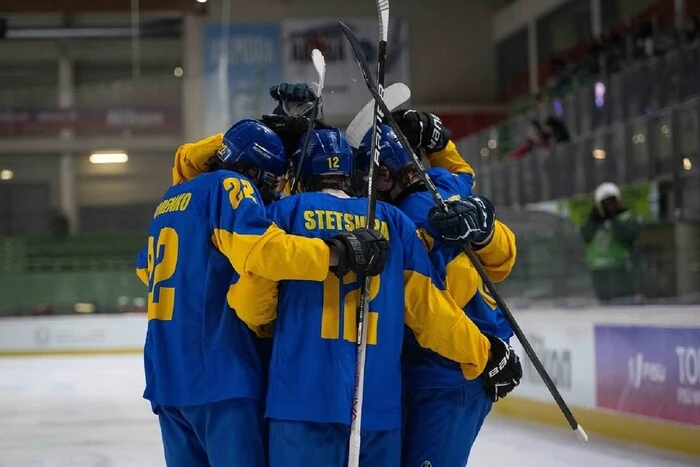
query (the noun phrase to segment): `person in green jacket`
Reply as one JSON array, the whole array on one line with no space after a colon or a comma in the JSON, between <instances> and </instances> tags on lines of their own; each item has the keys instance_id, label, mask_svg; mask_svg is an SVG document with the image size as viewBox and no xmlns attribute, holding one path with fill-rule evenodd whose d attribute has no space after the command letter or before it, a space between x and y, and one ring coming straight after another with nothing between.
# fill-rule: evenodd
<instances>
[{"instance_id":1,"label":"person in green jacket","mask_svg":"<svg viewBox=\"0 0 700 467\"><path fill-rule=\"evenodd\" d=\"M632 212L623 205L620 190L615 184L606 182L597 187L594 194L595 204L586 223L581 227L581 234L586 245L586 262L592 274L593 283L598 299L602 301L608 301L615 298L634 296L637 292L636 281L633 265L635 244L640 228L639 223Z\"/></svg>"}]
</instances>

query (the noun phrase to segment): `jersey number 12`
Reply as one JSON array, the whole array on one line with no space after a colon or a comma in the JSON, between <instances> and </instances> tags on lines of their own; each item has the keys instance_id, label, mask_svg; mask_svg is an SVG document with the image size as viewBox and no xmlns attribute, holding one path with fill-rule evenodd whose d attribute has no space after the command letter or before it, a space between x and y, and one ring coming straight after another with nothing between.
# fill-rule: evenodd
<instances>
[{"instance_id":1,"label":"jersey number 12","mask_svg":"<svg viewBox=\"0 0 700 467\"><path fill-rule=\"evenodd\" d=\"M343 325L343 339L355 343L357 339L357 322L356 315L361 289L364 284L358 283L355 273L349 273L343 278L342 285L340 279L335 274L329 274L323 284L324 293L321 328L321 338L326 339L339 339L341 314ZM367 344L376 345L377 341L378 313L374 311L369 311L364 324L368 325ZM368 298L370 302L378 295L380 287L380 275L371 278L371 285Z\"/></svg>"}]
</instances>

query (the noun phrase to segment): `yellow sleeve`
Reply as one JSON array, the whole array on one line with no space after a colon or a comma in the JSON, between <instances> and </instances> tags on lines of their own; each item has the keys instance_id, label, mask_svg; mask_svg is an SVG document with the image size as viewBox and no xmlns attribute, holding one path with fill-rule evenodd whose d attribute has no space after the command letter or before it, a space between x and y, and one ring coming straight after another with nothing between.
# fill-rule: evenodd
<instances>
[{"instance_id":1,"label":"yellow sleeve","mask_svg":"<svg viewBox=\"0 0 700 467\"><path fill-rule=\"evenodd\" d=\"M457 150L456 145L450 140L444 149L430 154L429 159L431 166L436 167L441 167L446 169L452 173L459 174L470 174L474 177L475 173L471 166L464 160Z\"/></svg>"},{"instance_id":2,"label":"yellow sleeve","mask_svg":"<svg viewBox=\"0 0 700 467\"><path fill-rule=\"evenodd\" d=\"M186 143L180 146L176 152L172 171L173 185L185 182L192 179L201 174L208 171L208 165L210 160L215 157L217 152L223 143L223 134L219 133L194 143Z\"/></svg>"},{"instance_id":3,"label":"yellow sleeve","mask_svg":"<svg viewBox=\"0 0 700 467\"><path fill-rule=\"evenodd\" d=\"M239 280L228 289L227 300L229 305L243 322L259 337L271 337L271 324L277 317L278 283L261 277L251 277L241 276Z\"/></svg>"},{"instance_id":4,"label":"yellow sleeve","mask_svg":"<svg viewBox=\"0 0 700 467\"><path fill-rule=\"evenodd\" d=\"M463 309L476 293L481 280L476 270L469 259L464 253L460 253L449 262L445 268L445 283L447 291L457 305Z\"/></svg>"},{"instance_id":5,"label":"yellow sleeve","mask_svg":"<svg viewBox=\"0 0 700 467\"><path fill-rule=\"evenodd\" d=\"M490 279L494 282L499 282L508 277L515 263L517 253L515 235L506 225L496 220L494 235L490 243L486 246L476 252L482 263Z\"/></svg>"},{"instance_id":6,"label":"yellow sleeve","mask_svg":"<svg viewBox=\"0 0 700 467\"><path fill-rule=\"evenodd\" d=\"M136 268L136 274L139 279L144 283L144 285L148 286L148 273L147 268Z\"/></svg>"},{"instance_id":7,"label":"yellow sleeve","mask_svg":"<svg viewBox=\"0 0 700 467\"><path fill-rule=\"evenodd\" d=\"M272 223L262 235L231 232L223 229L214 229L212 240L214 244L230 261L235 270L242 276L252 277L259 276L273 281L290 280L300 280L323 281L329 273L330 249L322 239L312 239L288 234Z\"/></svg>"},{"instance_id":8,"label":"yellow sleeve","mask_svg":"<svg viewBox=\"0 0 700 467\"><path fill-rule=\"evenodd\" d=\"M281 192L286 196L290 196L291 194L291 185L289 181L289 179L287 179L283 188Z\"/></svg>"},{"instance_id":9,"label":"yellow sleeve","mask_svg":"<svg viewBox=\"0 0 700 467\"><path fill-rule=\"evenodd\" d=\"M438 289L430 278L415 271L406 270L404 274L406 311L405 316L406 325L413 331L419 344L434 351L447 358L459 363L466 379L475 379L482 373L489 358L490 344L488 340L452 299L447 291Z\"/></svg>"}]
</instances>

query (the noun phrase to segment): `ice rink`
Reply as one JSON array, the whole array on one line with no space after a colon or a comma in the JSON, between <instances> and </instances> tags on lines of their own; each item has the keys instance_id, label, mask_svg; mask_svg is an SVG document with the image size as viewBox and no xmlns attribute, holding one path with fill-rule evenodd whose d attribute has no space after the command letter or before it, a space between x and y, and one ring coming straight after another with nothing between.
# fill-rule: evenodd
<instances>
[{"instance_id":1,"label":"ice rink","mask_svg":"<svg viewBox=\"0 0 700 467\"><path fill-rule=\"evenodd\" d=\"M141 397L143 382L141 357L137 355L117 356L0 358L0 467L132 467L164 465L156 419L149 406ZM699 466L700 461L631 445L610 444L593 438L588 445L579 444L568 431L562 431L491 417L476 445L469 466L481 467L664 467Z\"/></svg>"}]
</instances>

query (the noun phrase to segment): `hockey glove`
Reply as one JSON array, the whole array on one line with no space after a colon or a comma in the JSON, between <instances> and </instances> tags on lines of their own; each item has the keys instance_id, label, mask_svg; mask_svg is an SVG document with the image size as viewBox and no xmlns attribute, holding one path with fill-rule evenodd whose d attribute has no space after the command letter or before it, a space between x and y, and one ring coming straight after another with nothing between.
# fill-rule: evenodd
<instances>
[{"instance_id":1,"label":"hockey glove","mask_svg":"<svg viewBox=\"0 0 700 467\"><path fill-rule=\"evenodd\" d=\"M305 115L312 107L312 103L316 100L316 96L310 86L304 83L281 83L270 88L270 96L279 103L272 113L279 115Z\"/></svg>"},{"instance_id":2,"label":"hockey glove","mask_svg":"<svg viewBox=\"0 0 700 467\"><path fill-rule=\"evenodd\" d=\"M481 376L486 391L492 401L495 402L504 397L512 391L518 386L523 375L522 367L518 356L510 345L496 337L487 335L491 345L490 357Z\"/></svg>"},{"instance_id":3,"label":"hockey glove","mask_svg":"<svg viewBox=\"0 0 700 467\"><path fill-rule=\"evenodd\" d=\"M494 235L495 223L495 211L492 204L488 199L478 196L473 196L466 199L447 203L448 211L443 213L436 205L429 213L430 224L441 236L447 244L457 246L465 242L471 243L475 250L482 248L490 242Z\"/></svg>"},{"instance_id":4,"label":"hockey glove","mask_svg":"<svg viewBox=\"0 0 700 467\"><path fill-rule=\"evenodd\" d=\"M267 127L271 129L279 136L283 143L287 154L293 154L299 143L300 138L308 129L309 121L309 117L303 116L293 116L274 114L262 115L261 120ZM325 129L332 128L320 120L316 120L314 123L314 129Z\"/></svg>"},{"instance_id":5,"label":"hockey glove","mask_svg":"<svg viewBox=\"0 0 700 467\"><path fill-rule=\"evenodd\" d=\"M364 228L348 232L342 232L326 241L330 247L335 249L338 255L338 265L331 270L338 276L342 278L350 271L363 276L374 276L380 274L384 268L387 257L388 243L379 231Z\"/></svg>"},{"instance_id":6,"label":"hockey glove","mask_svg":"<svg viewBox=\"0 0 700 467\"><path fill-rule=\"evenodd\" d=\"M424 148L429 153L443 150L446 146L451 136L449 130L444 127L439 117L433 114L411 110L400 109L392 112L392 115L413 148Z\"/></svg>"}]
</instances>

